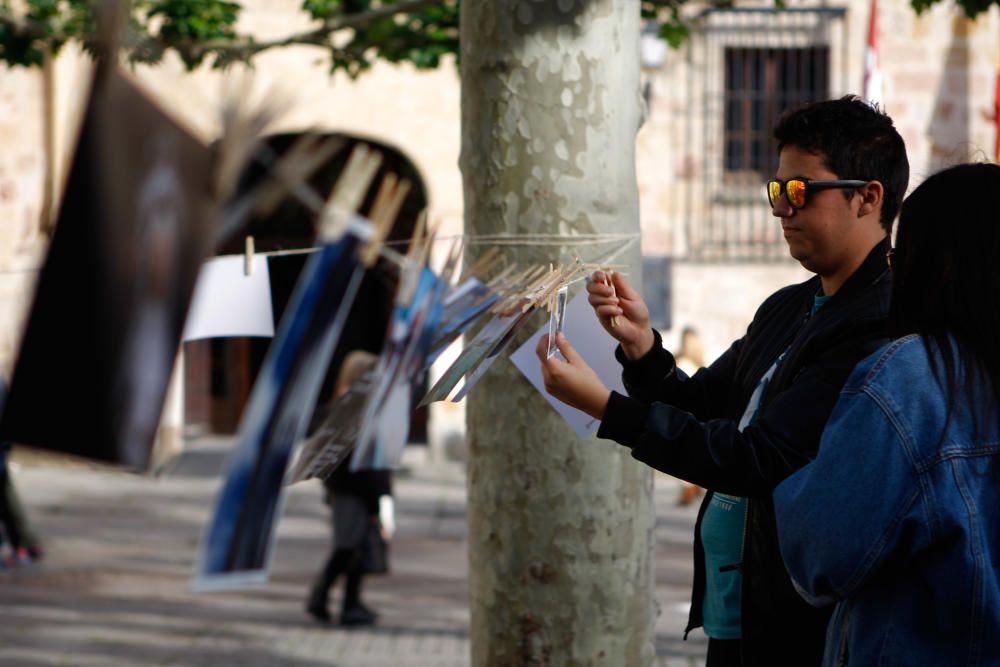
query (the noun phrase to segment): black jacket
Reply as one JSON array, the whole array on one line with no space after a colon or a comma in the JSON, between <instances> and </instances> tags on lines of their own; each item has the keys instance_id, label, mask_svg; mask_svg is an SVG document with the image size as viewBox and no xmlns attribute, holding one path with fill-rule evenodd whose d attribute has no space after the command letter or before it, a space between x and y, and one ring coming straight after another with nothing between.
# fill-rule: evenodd
<instances>
[{"instance_id":1,"label":"black jacket","mask_svg":"<svg viewBox=\"0 0 1000 667\"><path fill-rule=\"evenodd\" d=\"M347 457L329 476L324 482L327 493L326 502L332 506L335 502L335 497L342 495L353 495L360 499L364 504L370 516L377 516L379 512L379 500L382 495L392 495L392 471L388 469L363 469L356 471L350 471L351 457Z\"/></svg>"},{"instance_id":2,"label":"black jacket","mask_svg":"<svg viewBox=\"0 0 1000 667\"><path fill-rule=\"evenodd\" d=\"M744 665L819 665L829 612L809 606L795 592L780 558L771 492L778 483L815 457L823 428L853 367L887 341L886 324L890 295L890 278L885 257L888 240L875 247L860 267L814 317L809 314L821 287L819 277L777 291L760 306L747 332L715 362L689 378L677 372L672 355L663 349L658 334L653 348L644 358L631 362L617 349L629 398L613 392L597 435L631 447L634 457L659 470L716 491L749 498L742 560L742 625ZM705 576L700 531L702 518L712 493L703 500L695 530L695 574L688 630L701 626ZM736 427L759 380L784 350L789 350L763 395L757 419L741 433Z\"/></svg>"}]
</instances>

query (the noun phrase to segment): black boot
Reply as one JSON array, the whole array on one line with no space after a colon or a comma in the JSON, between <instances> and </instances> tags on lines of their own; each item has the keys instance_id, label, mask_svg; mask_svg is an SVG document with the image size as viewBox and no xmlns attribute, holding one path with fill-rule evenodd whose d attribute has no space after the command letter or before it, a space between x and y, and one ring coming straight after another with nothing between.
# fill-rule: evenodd
<instances>
[{"instance_id":1,"label":"black boot","mask_svg":"<svg viewBox=\"0 0 1000 667\"><path fill-rule=\"evenodd\" d=\"M353 559L346 575L344 597L340 620L341 626L365 626L374 624L378 615L361 603L360 595L362 576L363 576L360 556Z\"/></svg>"},{"instance_id":2,"label":"black boot","mask_svg":"<svg viewBox=\"0 0 1000 667\"><path fill-rule=\"evenodd\" d=\"M327 608L328 593L322 589L314 586L311 591L307 601L305 609L313 618L322 623L330 623L331 617Z\"/></svg>"},{"instance_id":3,"label":"black boot","mask_svg":"<svg viewBox=\"0 0 1000 667\"><path fill-rule=\"evenodd\" d=\"M376 620L376 615L360 606L356 606L343 610L340 617L340 624L347 627L356 626L369 626L375 624Z\"/></svg>"},{"instance_id":4,"label":"black boot","mask_svg":"<svg viewBox=\"0 0 1000 667\"><path fill-rule=\"evenodd\" d=\"M331 616L327 608L329 593L340 573L346 571L352 562L352 554L348 551L336 549L331 555L313 586L307 599L305 610L314 618L323 623L331 622Z\"/></svg>"}]
</instances>

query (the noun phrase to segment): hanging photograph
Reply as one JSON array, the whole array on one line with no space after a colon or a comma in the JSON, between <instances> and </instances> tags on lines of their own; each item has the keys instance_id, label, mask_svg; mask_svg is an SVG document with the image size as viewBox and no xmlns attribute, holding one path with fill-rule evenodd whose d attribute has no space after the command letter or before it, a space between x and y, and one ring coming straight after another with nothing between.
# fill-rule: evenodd
<instances>
[{"instance_id":1,"label":"hanging photograph","mask_svg":"<svg viewBox=\"0 0 1000 667\"><path fill-rule=\"evenodd\" d=\"M357 258L358 245L371 231L354 224L340 240L324 246L310 257L302 273L256 381L242 419L215 508L204 535L192 588L199 591L222 589L266 581L273 551L274 532L280 511L286 472L295 445L304 437L331 358L365 271Z\"/></svg>"},{"instance_id":2,"label":"hanging photograph","mask_svg":"<svg viewBox=\"0 0 1000 667\"><path fill-rule=\"evenodd\" d=\"M11 380L10 392L0 425L2 439L142 470L147 465L200 265L211 251L216 208L210 194L212 161L209 150L174 122L116 70L105 67L95 77L60 210L57 226L40 277Z\"/></svg>"}]
</instances>

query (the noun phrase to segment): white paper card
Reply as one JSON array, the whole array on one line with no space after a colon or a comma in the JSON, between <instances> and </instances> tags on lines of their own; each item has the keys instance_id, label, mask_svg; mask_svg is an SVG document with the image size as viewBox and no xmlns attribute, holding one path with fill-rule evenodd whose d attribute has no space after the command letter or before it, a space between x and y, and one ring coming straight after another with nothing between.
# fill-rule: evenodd
<instances>
[{"instance_id":1,"label":"white paper card","mask_svg":"<svg viewBox=\"0 0 1000 667\"><path fill-rule=\"evenodd\" d=\"M253 270L250 276L245 275L243 255L217 257L204 263L196 285L183 336L184 341L206 338L246 336L257 337L274 337L274 327L267 256L258 254L253 257Z\"/></svg>"},{"instance_id":2,"label":"white paper card","mask_svg":"<svg viewBox=\"0 0 1000 667\"><path fill-rule=\"evenodd\" d=\"M626 394L621 379L621 367L613 355L617 342L601 326L587 299L587 292L582 288L566 307L563 333L578 352L592 368L608 388ZM559 401L545 391L540 363L535 351L538 341L549 330L546 324L510 356L510 360L564 419L579 437L588 437L597 431L600 421Z\"/></svg>"}]
</instances>

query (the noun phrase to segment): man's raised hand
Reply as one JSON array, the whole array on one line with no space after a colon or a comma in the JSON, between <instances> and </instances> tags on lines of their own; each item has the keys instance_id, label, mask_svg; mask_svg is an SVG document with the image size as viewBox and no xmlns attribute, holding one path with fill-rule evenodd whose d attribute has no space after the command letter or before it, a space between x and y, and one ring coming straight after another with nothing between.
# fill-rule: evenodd
<instances>
[{"instance_id":1,"label":"man's raised hand","mask_svg":"<svg viewBox=\"0 0 1000 667\"><path fill-rule=\"evenodd\" d=\"M619 272L595 271L587 285L588 301L595 311L601 324L610 335L620 342L626 357L633 360L644 356L652 347L655 340L650 325L648 308L640 295L625 279ZM611 285L607 284L610 279Z\"/></svg>"}]
</instances>

